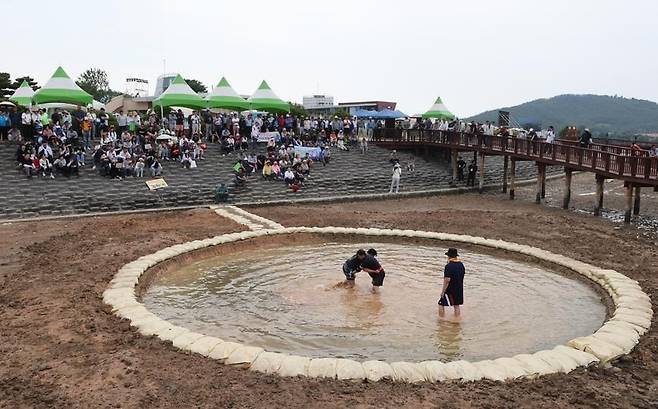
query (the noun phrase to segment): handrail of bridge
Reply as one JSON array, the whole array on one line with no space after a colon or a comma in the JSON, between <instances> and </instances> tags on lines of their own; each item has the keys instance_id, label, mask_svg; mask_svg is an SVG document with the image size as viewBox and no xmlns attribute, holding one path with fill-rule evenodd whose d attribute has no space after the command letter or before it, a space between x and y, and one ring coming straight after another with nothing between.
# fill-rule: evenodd
<instances>
[{"instance_id":1,"label":"handrail of bridge","mask_svg":"<svg viewBox=\"0 0 658 409\"><path fill-rule=\"evenodd\" d=\"M633 156L645 156L649 157L651 153L647 150L634 150L629 146L616 145L597 143L592 143L587 147L590 149L613 153L622 155ZM558 140L555 142L559 143L566 144L564 145L580 146L579 141L563 140Z\"/></svg>"},{"instance_id":2,"label":"handrail of bridge","mask_svg":"<svg viewBox=\"0 0 658 409\"><path fill-rule=\"evenodd\" d=\"M605 176L621 178L638 182L644 182L654 185L658 184L658 157L653 157L636 155L629 149L623 149L614 152L602 150L598 147L594 149L577 145L560 143L549 143L542 141L534 141L512 137L464 133L460 132L413 129L406 130L381 128L375 130L372 142L402 147L423 145L438 146L476 151L486 154L498 154L509 155L520 159L533 160L555 165L560 165L576 169L592 171Z\"/></svg>"}]
</instances>

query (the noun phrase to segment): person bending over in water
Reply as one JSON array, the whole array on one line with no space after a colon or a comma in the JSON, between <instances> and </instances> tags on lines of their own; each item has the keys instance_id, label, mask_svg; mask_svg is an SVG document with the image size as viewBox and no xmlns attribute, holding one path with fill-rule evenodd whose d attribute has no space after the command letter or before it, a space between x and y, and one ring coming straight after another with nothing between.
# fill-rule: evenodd
<instances>
[{"instance_id":1,"label":"person bending over in water","mask_svg":"<svg viewBox=\"0 0 658 409\"><path fill-rule=\"evenodd\" d=\"M367 255L363 249L359 249L356 254L349 258L343 265L342 269L344 274L346 278L344 286L353 288L356 274L362 270L361 264L365 259Z\"/></svg>"},{"instance_id":2,"label":"person bending over in water","mask_svg":"<svg viewBox=\"0 0 658 409\"><path fill-rule=\"evenodd\" d=\"M438 313L440 317L444 317L445 313L445 307L454 306L454 317L460 317L460 307L463 303L463 279L465 274L465 270L464 266L458 257L458 252L456 248L451 248L445 253L448 258L448 262L444 269L444 277L441 295L438 302Z\"/></svg>"},{"instance_id":3,"label":"person bending over in water","mask_svg":"<svg viewBox=\"0 0 658 409\"><path fill-rule=\"evenodd\" d=\"M361 265L361 269L369 274L372 279L372 293L378 293L378 287L382 287L385 276L385 272L376 257L378 252L372 248L367 251L367 257L362 261Z\"/></svg>"}]
</instances>

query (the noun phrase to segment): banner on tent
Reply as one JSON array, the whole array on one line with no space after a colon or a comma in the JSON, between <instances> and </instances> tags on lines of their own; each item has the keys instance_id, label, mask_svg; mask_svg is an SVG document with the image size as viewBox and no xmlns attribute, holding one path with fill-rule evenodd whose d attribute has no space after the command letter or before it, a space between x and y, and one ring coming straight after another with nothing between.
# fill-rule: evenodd
<instances>
[{"instance_id":1,"label":"banner on tent","mask_svg":"<svg viewBox=\"0 0 658 409\"><path fill-rule=\"evenodd\" d=\"M281 138L281 136L279 132L262 132L258 134L257 142L260 143L264 143L269 142L270 139L274 138L275 142L280 142Z\"/></svg>"}]
</instances>

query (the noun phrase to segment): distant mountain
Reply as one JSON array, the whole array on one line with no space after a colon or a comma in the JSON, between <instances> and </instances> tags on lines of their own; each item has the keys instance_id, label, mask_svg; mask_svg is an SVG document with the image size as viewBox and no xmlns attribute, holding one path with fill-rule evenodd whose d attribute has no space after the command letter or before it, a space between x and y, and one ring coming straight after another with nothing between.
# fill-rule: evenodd
<instances>
[{"instance_id":1,"label":"distant mountain","mask_svg":"<svg viewBox=\"0 0 658 409\"><path fill-rule=\"evenodd\" d=\"M504 107L499 110L509 111L513 123L538 127L547 127L551 125L558 131L566 126L589 127L595 136L604 136L607 132L612 136L619 137L658 132L658 104L652 101L600 95L572 95L568 94L545 99L539 99L511 107ZM467 119L479 122L490 121L498 121L498 110L491 110L474 116Z\"/></svg>"}]
</instances>

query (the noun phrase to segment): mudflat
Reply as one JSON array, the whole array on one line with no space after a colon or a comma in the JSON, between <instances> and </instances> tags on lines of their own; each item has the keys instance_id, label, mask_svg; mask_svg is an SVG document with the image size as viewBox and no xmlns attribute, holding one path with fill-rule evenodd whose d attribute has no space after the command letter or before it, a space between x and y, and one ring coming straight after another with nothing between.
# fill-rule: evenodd
<instances>
[{"instance_id":1,"label":"mudflat","mask_svg":"<svg viewBox=\"0 0 658 409\"><path fill-rule=\"evenodd\" d=\"M419 384L350 382L271 376L226 366L201 356L186 354L155 338L141 336L124 321L111 314L100 298L112 276L125 263L169 245L244 229L209 210L200 210L15 223L0 225L0 408L278 408L408 407L413 408L530 407L536 408L575 407L655 408L658 404L658 342L655 323L631 354L605 368L578 369L572 373L504 383L491 382ZM651 298L655 311L658 286L658 244L655 237L639 234L635 226L621 226L590 216L506 199L499 195L469 195L318 205L296 205L247 209L287 226L336 226L416 229L484 236L535 246L618 271L638 281Z\"/></svg>"}]
</instances>

